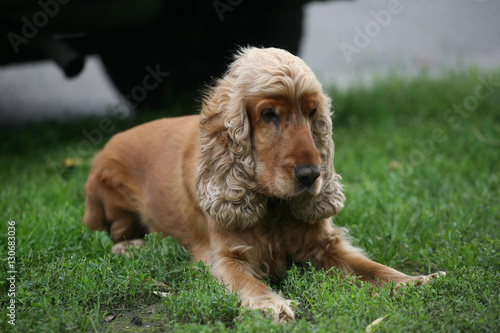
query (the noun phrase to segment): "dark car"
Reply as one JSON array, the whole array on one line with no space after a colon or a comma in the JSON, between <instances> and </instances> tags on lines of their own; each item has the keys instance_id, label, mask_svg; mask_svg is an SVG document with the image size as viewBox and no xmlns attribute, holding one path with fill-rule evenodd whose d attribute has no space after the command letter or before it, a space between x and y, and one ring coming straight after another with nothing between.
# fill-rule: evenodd
<instances>
[{"instance_id":1,"label":"dark car","mask_svg":"<svg viewBox=\"0 0 500 333\"><path fill-rule=\"evenodd\" d=\"M277 0L273 1L253 0L219 0L201 1L146 0L0 0L0 65L5 64L53 58L69 77L77 76L83 68L85 55L96 54L100 56L111 79L122 93L129 96L134 88L142 84L145 76L156 74L158 80L148 83L156 86L143 96L135 96L133 100L143 107L159 107L188 91L198 88L215 76L219 76L238 45L273 46L286 49L293 53L297 53L302 32L303 8L307 0Z\"/></svg>"}]
</instances>

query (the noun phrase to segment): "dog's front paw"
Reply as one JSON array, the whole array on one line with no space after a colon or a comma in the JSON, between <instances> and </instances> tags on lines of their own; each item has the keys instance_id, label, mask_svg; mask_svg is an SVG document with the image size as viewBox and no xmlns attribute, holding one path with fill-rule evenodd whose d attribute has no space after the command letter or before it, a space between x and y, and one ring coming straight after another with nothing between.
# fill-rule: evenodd
<instances>
[{"instance_id":1,"label":"dog's front paw","mask_svg":"<svg viewBox=\"0 0 500 333\"><path fill-rule=\"evenodd\" d=\"M417 285L415 286L426 284L432 282L434 279L446 276L446 272L440 271L441 272L434 273L427 275L415 276L411 276L404 280L397 283L396 288L397 289L406 287L408 285Z\"/></svg>"},{"instance_id":2,"label":"dog's front paw","mask_svg":"<svg viewBox=\"0 0 500 333\"><path fill-rule=\"evenodd\" d=\"M120 242L116 243L112 246L111 253L115 255L121 255L125 256L129 258L133 255L132 249L138 249L146 244L143 240L137 239L132 240Z\"/></svg>"},{"instance_id":3,"label":"dog's front paw","mask_svg":"<svg viewBox=\"0 0 500 333\"><path fill-rule=\"evenodd\" d=\"M432 280L437 278L446 276L446 272L440 271L441 272L434 273L427 275L422 275L415 278L415 285L420 285L430 283Z\"/></svg>"},{"instance_id":4,"label":"dog's front paw","mask_svg":"<svg viewBox=\"0 0 500 333\"><path fill-rule=\"evenodd\" d=\"M294 312L291 305L298 303L293 301L284 299L277 295L263 297L253 298L244 300L242 305L254 310L262 310L266 315L271 314L275 322L290 322L294 320Z\"/></svg>"}]
</instances>

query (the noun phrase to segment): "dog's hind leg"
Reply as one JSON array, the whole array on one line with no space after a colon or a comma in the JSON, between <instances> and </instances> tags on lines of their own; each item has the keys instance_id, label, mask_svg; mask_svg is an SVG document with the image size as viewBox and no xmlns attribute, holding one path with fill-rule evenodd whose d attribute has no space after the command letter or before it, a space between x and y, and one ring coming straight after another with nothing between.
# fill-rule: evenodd
<instances>
[{"instance_id":1,"label":"dog's hind leg","mask_svg":"<svg viewBox=\"0 0 500 333\"><path fill-rule=\"evenodd\" d=\"M85 213L82 222L90 229L94 231L105 231L109 232L110 223L106 219L105 211L103 203L101 199L100 191L98 190L99 184L97 184L95 177L89 176L84 188L85 190Z\"/></svg>"},{"instance_id":2,"label":"dog's hind leg","mask_svg":"<svg viewBox=\"0 0 500 333\"><path fill-rule=\"evenodd\" d=\"M140 218L133 208L139 208L140 203L131 187L123 185L123 182L115 176L111 176L109 170L102 170L98 172L91 173L85 185L86 207L83 223L87 225L91 230L106 230L114 243L141 238L148 232L147 228L140 222Z\"/></svg>"}]
</instances>

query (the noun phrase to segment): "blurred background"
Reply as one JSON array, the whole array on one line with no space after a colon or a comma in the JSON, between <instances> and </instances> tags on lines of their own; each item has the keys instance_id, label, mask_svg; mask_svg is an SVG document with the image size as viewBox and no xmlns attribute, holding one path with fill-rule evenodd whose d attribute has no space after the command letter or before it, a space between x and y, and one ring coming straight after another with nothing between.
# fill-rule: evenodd
<instances>
[{"instance_id":1,"label":"blurred background","mask_svg":"<svg viewBox=\"0 0 500 333\"><path fill-rule=\"evenodd\" d=\"M284 48L301 56L314 71L326 87L333 86L344 90L353 85L368 84L375 78L394 73L411 77L424 73L439 75L449 70L460 71L474 66L485 71L500 67L500 1L474 0L412 0L302 1L291 0L271 1L218 0L190 2L153 0L88 1L68 0L30 1L0 0L0 32L5 36L0 43L0 125L14 126L33 121L77 119L89 115L103 115L117 108L160 109L160 115L168 115L168 108L177 103L194 99L206 82L221 74L237 45L275 46ZM192 106L186 113L197 112ZM127 104L123 96L128 96Z\"/></svg>"}]
</instances>

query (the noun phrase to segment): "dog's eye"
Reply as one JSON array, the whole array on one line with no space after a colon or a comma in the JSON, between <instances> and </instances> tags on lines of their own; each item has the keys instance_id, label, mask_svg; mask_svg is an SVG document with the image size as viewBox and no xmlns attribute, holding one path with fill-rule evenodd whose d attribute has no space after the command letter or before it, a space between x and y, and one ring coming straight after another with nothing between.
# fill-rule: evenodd
<instances>
[{"instance_id":1,"label":"dog's eye","mask_svg":"<svg viewBox=\"0 0 500 333\"><path fill-rule=\"evenodd\" d=\"M312 119L317 111L317 108L316 108L312 110L309 115L309 119Z\"/></svg>"},{"instance_id":2,"label":"dog's eye","mask_svg":"<svg viewBox=\"0 0 500 333\"><path fill-rule=\"evenodd\" d=\"M272 122L277 123L278 121L278 117L276 113L271 109L265 109L264 111L263 109L262 116L263 120L267 122Z\"/></svg>"}]
</instances>

